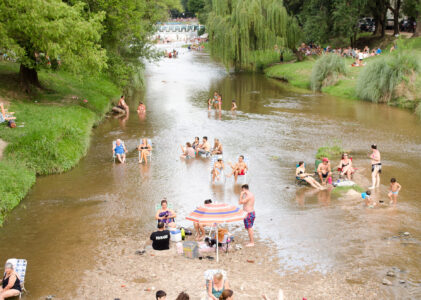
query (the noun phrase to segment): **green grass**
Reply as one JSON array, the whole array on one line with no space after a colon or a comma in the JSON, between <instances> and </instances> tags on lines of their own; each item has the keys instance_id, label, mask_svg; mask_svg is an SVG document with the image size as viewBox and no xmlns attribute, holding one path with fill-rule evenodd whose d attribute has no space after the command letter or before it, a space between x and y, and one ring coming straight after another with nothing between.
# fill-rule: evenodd
<instances>
[{"instance_id":1,"label":"green grass","mask_svg":"<svg viewBox=\"0 0 421 300\"><path fill-rule=\"evenodd\" d=\"M365 191L362 187L358 185L353 185L355 186L341 186L335 187L332 191L332 195L337 196L339 196L348 191L352 189L359 193L363 193Z\"/></svg>"},{"instance_id":2,"label":"green grass","mask_svg":"<svg viewBox=\"0 0 421 300\"><path fill-rule=\"evenodd\" d=\"M16 112L17 122L18 127L11 129L4 124L0 124L0 138L9 143L0 162L0 174L2 179L0 183L0 225L5 214L16 206L29 190L35 181L35 176L64 172L75 166L86 153L89 146L91 128L99 122L110 107L110 103L119 96L120 90L113 84L104 78L79 78L73 75L61 71L57 73L40 71L39 77L42 84L46 89L34 91L31 95L22 94L17 80L18 64L1 62L0 67L0 93L11 103L8 110Z\"/></svg>"},{"instance_id":3,"label":"green grass","mask_svg":"<svg viewBox=\"0 0 421 300\"><path fill-rule=\"evenodd\" d=\"M290 63L286 63L275 65L266 69L265 71L266 75L272 78L278 79L286 81L292 85L299 88L310 89L310 77L314 63L315 63L314 59L310 58L300 62Z\"/></svg>"},{"instance_id":4,"label":"green grass","mask_svg":"<svg viewBox=\"0 0 421 300\"><path fill-rule=\"evenodd\" d=\"M291 63L278 64L265 69L265 74L269 77L286 81L293 86L303 89L310 89L310 82L312 70L315 64L315 58L306 58L304 61ZM336 84L328 86L322 87L321 91L336 97L355 100L360 99L357 95L356 89L357 85L357 81L362 71L370 64L385 57L391 56L387 50L381 56L371 57L364 60L367 65L363 67L351 67L353 60L349 58L345 60L346 68L346 75L340 77ZM389 102L388 104L411 109L418 108L414 111L421 117L421 75L418 75L415 80L413 96L414 94L416 99L408 99L401 97ZM401 39L397 41L398 51L411 51L411 55L421 57L421 38L413 39Z\"/></svg>"}]
</instances>

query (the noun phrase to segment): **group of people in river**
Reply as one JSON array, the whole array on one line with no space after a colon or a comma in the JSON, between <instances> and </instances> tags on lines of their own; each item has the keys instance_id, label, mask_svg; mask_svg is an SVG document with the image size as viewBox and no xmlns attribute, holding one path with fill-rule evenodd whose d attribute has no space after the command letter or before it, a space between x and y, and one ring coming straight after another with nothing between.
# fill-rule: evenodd
<instances>
[{"instance_id":1,"label":"group of people in river","mask_svg":"<svg viewBox=\"0 0 421 300\"><path fill-rule=\"evenodd\" d=\"M229 284L228 279L224 277L222 273L217 273L212 276L212 279L207 281L207 294L210 300L234 300L234 292L230 288ZM156 300L167 300L167 296L166 291L160 290L155 293ZM190 300L190 296L185 292L181 292L175 300Z\"/></svg>"},{"instance_id":2,"label":"group of people in river","mask_svg":"<svg viewBox=\"0 0 421 300\"><path fill-rule=\"evenodd\" d=\"M328 158L323 158L321 163L317 167L315 174L308 173L307 174L304 161L300 161L297 166L295 175L297 180L304 181L306 182L316 189L325 189L328 183L332 184L332 169ZM362 193L362 197L365 201L366 205L373 208L377 203L371 200L371 190L379 188L380 184L380 176L382 169L381 156L376 144L372 144L371 147L371 153L369 157L371 161L371 170L372 184L365 193ZM353 166L352 159L347 153L343 153L339 165L338 164L339 177L351 181L352 176L356 170ZM390 190L388 195L391 205L397 203L397 198L402 186L397 182L396 178L391 178L390 183ZM314 175L318 175L319 181L314 178Z\"/></svg>"},{"instance_id":3,"label":"group of people in river","mask_svg":"<svg viewBox=\"0 0 421 300\"><path fill-rule=\"evenodd\" d=\"M222 96L219 92L215 91L213 97L208 99L208 108L209 112L213 108L216 110L221 111L222 107ZM236 111L237 109L237 105L236 100L232 100L231 105L231 111Z\"/></svg>"}]
</instances>

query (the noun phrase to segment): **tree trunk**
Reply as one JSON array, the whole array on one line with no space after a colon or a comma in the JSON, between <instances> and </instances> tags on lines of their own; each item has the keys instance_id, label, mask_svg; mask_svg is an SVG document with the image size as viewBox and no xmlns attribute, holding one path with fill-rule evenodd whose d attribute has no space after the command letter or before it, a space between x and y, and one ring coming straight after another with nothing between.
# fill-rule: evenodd
<instances>
[{"instance_id":1,"label":"tree trunk","mask_svg":"<svg viewBox=\"0 0 421 300\"><path fill-rule=\"evenodd\" d=\"M418 15L416 19L416 27L414 33L412 37L420 37L421 35L421 13L418 13Z\"/></svg>"},{"instance_id":2,"label":"tree trunk","mask_svg":"<svg viewBox=\"0 0 421 300\"><path fill-rule=\"evenodd\" d=\"M297 57L297 61L303 61L303 56L301 51L299 51L295 48L292 49L292 50L296 57Z\"/></svg>"},{"instance_id":3,"label":"tree trunk","mask_svg":"<svg viewBox=\"0 0 421 300\"><path fill-rule=\"evenodd\" d=\"M377 17L375 17L375 28L373 32L373 35L375 35L379 34L380 30L379 32L380 21L379 23L379 18Z\"/></svg>"},{"instance_id":4,"label":"tree trunk","mask_svg":"<svg viewBox=\"0 0 421 300\"><path fill-rule=\"evenodd\" d=\"M386 26L387 22L387 8L381 17L380 24L381 22L381 37L384 37L385 35Z\"/></svg>"},{"instance_id":5,"label":"tree trunk","mask_svg":"<svg viewBox=\"0 0 421 300\"><path fill-rule=\"evenodd\" d=\"M401 0L396 0L395 2L395 6L393 10L392 10L394 17L394 35L398 35L399 33L399 15L401 3Z\"/></svg>"},{"instance_id":6,"label":"tree trunk","mask_svg":"<svg viewBox=\"0 0 421 300\"><path fill-rule=\"evenodd\" d=\"M37 72L34 68L29 68L21 64L20 67L19 78L22 85L26 92L29 93L31 90L31 85L33 85L37 87L41 87L41 85L39 81Z\"/></svg>"}]
</instances>

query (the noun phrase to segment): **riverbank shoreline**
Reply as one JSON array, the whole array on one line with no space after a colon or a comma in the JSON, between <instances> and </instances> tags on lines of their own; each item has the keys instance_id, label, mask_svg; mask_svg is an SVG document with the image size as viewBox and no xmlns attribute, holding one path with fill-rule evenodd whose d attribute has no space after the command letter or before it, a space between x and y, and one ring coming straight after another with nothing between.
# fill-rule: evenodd
<instances>
[{"instance_id":1,"label":"riverbank shoreline","mask_svg":"<svg viewBox=\"0 0 421 300\"><path fill-rule=\"evenodd\" d=\"M312 71L317 59L313 57L307 57L304 61L300 61L277 64L269 67L264 70L264 74L268 77L274 79L287 83L294 87L307 90L311 90L311 83L310 85ZM358 78L361 72L367 66L359 67L352 67L351 64L355 61L348 57L345 61L347 71L345 75L339 77L336 83L332 85L322 87L321 92L332 96L350 100L362 100L357 95L357 84ZM392 106L409 109L417 113L421 119L421 111L420 107L421 99L421 76L417 75L414 84L415 89L411 95L404 94L390 101L385 104ZM376 57L369 57L363 61L368 64L384 56L391 55L386 53ZM416 53L421 52L417 49Z\"/></svg>"},{"instance_id":2,"label":"riverbank shoreline","mask_svg":"<svg viewBox=\"0 0 421 300\"><path fill-rule=\"evenodd\" d=\"M2 95L2 102L8 103L9 110L15 112L17 128L9 128L4 122L0 127L0 137L7 145L3 150L0 166L0 173L5 180L0 181L0 226L5 216L20 203L35 182L36 175L46 175L65 172L73 168L86 153L89 145L92 128L100 122L109 110L112 101L118 98L120 92L119 88L106 78L83 78L61 71L56 72L42 71L39 76L43 89L37 89L30 95L21 91L18 79L19 65L11 62L0 62L0 91Z\"/></svg>"}]
</instances>

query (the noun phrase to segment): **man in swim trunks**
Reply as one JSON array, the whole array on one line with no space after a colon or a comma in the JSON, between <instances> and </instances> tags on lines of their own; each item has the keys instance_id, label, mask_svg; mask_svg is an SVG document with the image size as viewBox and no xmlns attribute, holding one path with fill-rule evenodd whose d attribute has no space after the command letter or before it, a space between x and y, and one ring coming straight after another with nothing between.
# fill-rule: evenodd
<instances>
[{"instance_id":1,"label":"man in swim trunks","mask_svg":"<svg viewBox=\"0 0 421 300\"><path fill-rule=\"evenodd\" d=\"M372 152L373 153L369 156L371 160L372 172L372 186L368 189L373 189L380 186L380 174L382 170L381 157L380 153L377 149L377 145L375 144L374 144L371 146Z\"/></svg>"},{"instance_id":2,"label":"man in swim trunks","mask_svg":"<svg viewBox=\"0 0 421 300\"><path fill-rule=\"evenodd\" d=\"M329 158L323 158L322 163L320 163L317 169L317 172L321 181L322 185L326 185L327 183L328 178L332 175L330 163L328 159Z\"/></svg>"},{"instance_id":3,"label":"man in swim trunks","mask_svg":"<svg viewBox=\"0 0 421 300\"><path fill-rule=\"evenodd\" d=\"M197 152L200 154L205 154L210 153L211 146L210 145L206 136L205 135L202 139L202 144L199 145L198 148Z\"/></svg>"},{"instance_id":4,"label":"man in swim trunks","mask_svg":"<svg viewBox=\"0 0 421 300\"><path fill-rule=\"evenodd\" d=\"M241 192L239 200L239 204L243 204L243 210L248 213L247 214L246 218L244 220L244 224L249 236L250 242L245 246L249 247L253 247L254 245L253 227L255 219L255 214L254 207L255 199L253 193L249 192L249 187L246 183L242 187L242 192Z\"/></svg>"},{"instance_id":5,"label":"man in swim trunks","mask_svg":"<svg viewBox=\"0 0 421 300\"><path fill-rule=\"evenodd\" d=\"M248 166L247 165L244 161L244 156L242 155L240 155L238 161L235 165L231 165L233 164L229 162L229 166L230 165L232 169L232 173L227 175L227 177L232 177L230 176L234 175L235 181L236 184L239 175L245 175L248 170Z\"/></svg>"},{"instance_id":6,"label":"man in swim trunks","mask_svg":"<svg viewBox=\"0 0 421 300\"><path fill-rule=\"evenodd\" d=\"M397 200L398 194L401 189L401 185L397 182L396 178L391 178L390 185L390 191L388 194L388 196L390 200L390 205L392 204L396 204L397 202Z\"/></svg>"}]
</instances>

